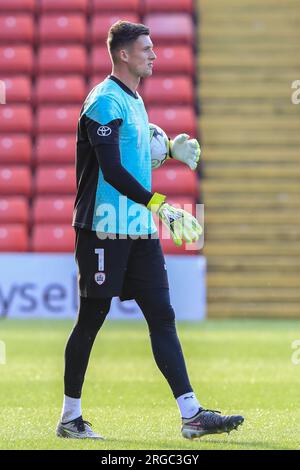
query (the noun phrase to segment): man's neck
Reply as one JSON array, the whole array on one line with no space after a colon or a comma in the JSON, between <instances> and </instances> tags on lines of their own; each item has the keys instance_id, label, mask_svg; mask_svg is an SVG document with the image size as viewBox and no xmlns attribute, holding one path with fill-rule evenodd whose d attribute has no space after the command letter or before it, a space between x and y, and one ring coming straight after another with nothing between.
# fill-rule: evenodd
<instances>
[{"instance_id":1,"label":"man's neck","mask_svg":"<svg viewBox=\"0 0 300 470\"><path fill-rule=\"evenodd\" d=\"M113 68L111 74L122 82L135 94L137 90L138 86L140 82L140 78L134 77L133 77L127 73L122 72L120 71L115 68Z\"/></svg>"}]
</instances>

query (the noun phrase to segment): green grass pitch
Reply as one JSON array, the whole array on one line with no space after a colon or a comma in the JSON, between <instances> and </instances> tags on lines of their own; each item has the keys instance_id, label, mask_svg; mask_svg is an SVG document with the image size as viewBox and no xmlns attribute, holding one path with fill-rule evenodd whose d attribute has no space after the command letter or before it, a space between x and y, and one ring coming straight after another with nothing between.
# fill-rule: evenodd
<instances>
[{"instance_id":1,"label":"green grass pitch","mask_svg":"<svg viewBox=\"0 0 300 470\"><path fill-rule=\"evenodd\" d=\"M91 359L83 395L84 418L92 422L94 429L106 437L105 442L62 440L55 437L55 428L61 411L64 344L72 325L70 321L22 320L0 320L0 340L6 343L7 360L5 365L0 365L0 402L1 406L0 449L95 449L99 450L150 449L190 450L215 449L300 449L300 366L292 363L292 342L300 337L299 321L277 320L210 320L200 324L179 323L178 328L192 384L197 395L203 406L229 413L239 412L245 416L245 422L238 432L205 437L190 442L180 436L180 421L177 406L164 379L157 369L153 359L145 322L116 322L107 320L97 339Z\"/></svg>"}]
</instances>

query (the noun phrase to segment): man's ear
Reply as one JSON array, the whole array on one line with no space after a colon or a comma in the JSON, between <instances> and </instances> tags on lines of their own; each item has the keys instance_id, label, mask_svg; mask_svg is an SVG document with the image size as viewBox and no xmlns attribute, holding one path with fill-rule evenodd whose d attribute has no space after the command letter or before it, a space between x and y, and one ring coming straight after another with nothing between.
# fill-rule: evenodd
<instances>
[{"instance_id":1,"label":"man's ear","mask_svg":"<svg viewBox=\"0 0 300 470\"><path fill-rule=\"evenodd\" d=\"M127 49L121 49L119 53L120 60L127 63L129 59L129 54Z\"/></svg>"}]
</instances>

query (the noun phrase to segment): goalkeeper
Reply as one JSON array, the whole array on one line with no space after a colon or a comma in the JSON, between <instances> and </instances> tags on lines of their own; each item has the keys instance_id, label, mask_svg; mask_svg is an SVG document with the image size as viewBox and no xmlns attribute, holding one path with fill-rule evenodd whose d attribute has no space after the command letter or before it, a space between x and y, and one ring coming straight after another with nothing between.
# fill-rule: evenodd
<instances>
[{"instance_id":1,"label":"goalkeeper","mask_svg":"<svg viewBox=\"0 0 300 470\"><path fill-rule=\"evenodd\" d=\"M56 432L58 437L82 439L102 439L82 417L81 400L82 389L93 343L109 311L112 297L117 296L122 300L135 299L142 311L148 324L154 358L159 368L169 384L182 416L182 435L187 438L198 437L204 434L229 431L239 425L243 418L232 416L226 417L204 409L197 400L190 383L176 329L174 312L170 302L168 281L163 254L151 214L155 211L168 228L175 243L192 242L198 240L202 230L196 219L191 215L168 204L164 195L151 192L151 162L148 119L143 102L137 90L140 79L151 76L155 55L148 28L143 25L120 21L110 28L107 44L113 65L112 74L92 90L83 105L78 124L76 162L77 192L74 209L73 224L76 233L75 256L78 267L80 303L77 321L67 343L65 353L64 398L62 413ZM181 159L194 168L199 157L199 146L181 135L171 145L173 158Z\"/></svg>"}]
</instances>

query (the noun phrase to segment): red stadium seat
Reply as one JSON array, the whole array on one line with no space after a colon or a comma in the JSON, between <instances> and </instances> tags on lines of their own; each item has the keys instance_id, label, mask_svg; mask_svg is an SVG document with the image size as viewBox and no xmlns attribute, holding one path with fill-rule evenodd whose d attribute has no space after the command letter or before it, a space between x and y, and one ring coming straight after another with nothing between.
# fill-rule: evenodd
<instances>
[{"instance_id":1,"label":"red stadium seat","mask_svg":"<svg viewBox=\"0 0 300 470\"><path fill-rule=\"evenodd\" d=\"M7 15L0 14L0 43L6 43L11 44L12 42L27 43L32 43L34 39L34 24L32 15L18 14L5 14Z\"/></svg>"},{"instance_id":2,"label":"red stadium seat","mask_svg":"<svg viewBox=\"0 0 300 470\"><path fill-rule=\"evenodd\" d=\"M79 11L87 14L89 0L39 0L39 8L40 12L58 12L62 11L65 12L69 11L72 12Z\"/></svg>"},{"instance_id":3,"label":"red stadium seat","mask_svg":"<svg viewBox=\"0 0 300 470\"><path fill-rule=\"evenodd\" d=\"M32 178L30 169L26 166L0 166L0 194L7 196L10 195L21 195L30 196L32 187Z\"/></svg>"},{"instance_id":4,"label":"red stadium seat","mask_svg":"<svg viewBox=\"0 0 300 470\"><path fill-rule=\"evenodd\" d=\"M48 163L46 164L68 163L70 164L75 162L76 135L75 133L68 135L42 135L38 136L36 143L35 152L35 161L37 164L41 164Z\"/></svg>"},{"instance_id":5,"label":"red stadium seat","mask_svg":"<svg viewBox=\"0 0 300 470\"><path fill-rule=\"evenodd\" d=\"M31 102L31 95L32 91L31 86L31 81L29 77L20 75L16 76L2 78L0 79L4 81L6 90L6 103L12 103Z\"/></svg>"},{"instance_id":6,"label":"red stadium seat","mask_svg":"<svg viewBox=\"0 0 300 470\"><path fill-rule=\"evenodd\" d=\"M89 71L93 74L96 74L101 73L106 75L111 73L112 65L108 52L106 47L100 46L101 47L97 46L92 48L91 61L91 66L90 64L91 71Z\"/></svg>"},{"instance_id":7,"label":"red stadium seat","mask_svg":"<svg viewBox=\"0 0 300 470\"><path fill-rule=\"evenodd\" d=\"M193 13L193 0L144 0L144 13L165 12L180 12Z\"/></svg>"},{"instance_id":8,"label":"red stadium seat","mask_svg":"<svg viewBox=\"0 0 300 470\"><path fill-rule=\"evenodd\" d=\"M73 73L85 74L86 72L87 61L86 50L84 46L44 46L40 47L37 59L37 65L38 73L54 73L58 74Z\"/></svg>"},{"instance_id":9,"label":"red stadium seat","mask_svg":"<svg viewBox=\"0 0 300 470\"><path fill-rule=\"evenodd\" d=\"M85 97L86 87L84 79L80 76L62 76L50 77L41 77L37 80L35 101L39 104L42 103L81 103Z\"/></svg>"},{"instance_id":10,"label":"red stadium seat","mask_svg":"<svg viewBox=\"0 0 300 470\"><path fill-rule=\"evenodd\" d=\"M174 137L177 134L184 132L188 134L192 137L196 137L196 116L193 107L185 106L175 106L171 107L153 107L148 110L149 117L149 121L161 127L170 137Z\"/></svg>"},{"instance_id":11,"label":"red stadium seat","mask_svg":"<svg viewBox=\"0 0 300 470\"><path fill-rule=\"evenodd\" d=\"M154 47L155 54L158 56L154 63L154 69L155 73L174 74L185 74L194 75L194 59L192 51L190 47L184 46L167 46L163 47Z\"/></svg>"},{"instance_id":12,"label":"red stadium seat","mask_svg":"<svg viewBox=\"0 0 300 470\"><path fill-rule=\"evenodd\" d=\"M32 245L32 250L35 252L74 252L75 236L74 230L70 224L65 225L65 224L58 225L54 224L49 225L38 225L34 226L33 230Z\"/></svg>"},{"instance_id":13,"label":"red stadium seat","mask_svg":"<svg viewBox=\"0 0 300 470\"><path fill-rule=\"evenodd\" d=\"M38 167L36 173L35 185L35 189L36 193L41 195L48 194L75 194L76 189L76 185L75 170L73 165L63 165L53 168L48 166L42 167Z\"/></svg>"},{"instance_id":14,"label":"red stadium seat","mask_svg":"<svg viewBox=\"0 0 300 470\"><path fill-rule=\"evenodd\" d=\"M17 163L24 164L30 164L31 160L32 148L32 142L31 137L25 134L0 135L0 164L13 164Z\"/></svg>"},{"instance_id":15,"label":"red stadium seat","mask_svg":"<svg viewBox=\"0 0 300 470\"><path fill-rule=\"evenodd\" d=\"M33 223L60 223L71 224L72 220L72 216L74 203L74 196L50 197L45 197L42 196L35 198L33 206ZM1 199L0 201L0 209L1 207Z\"/></svg>"},{"instance_id":16,"label":"red stadium seat","mask_svg":"<svg viewBox=\"0 0 300 470\"><path fill-rule=\"evenodd\" d=\"M195 214L196 212L195 207L196 201L194 196L185 195L185 194L183 195L173 195L168 197L168 203L178 208L183 209L191 213Z\"/></svg>"},{"instance_id":17,"label":"red stadium seat","mask_svg":"<svg viewBox=\"0 0 300 470\"><path fill-rule=\"evenodd\" d=\"M8 223L21 223L28 224L29 220L29 209L28 198L20 196L16 196L14 197L0 197L0 224Z\"/></svg>"},{"instance_id":18,"label":"red stadium seat","mask_svg":"<svg viewBox=\"0 0 300 470\"><path fill-rule=\"evenodd\" d=\"M159 169L152 172L152 176L153 184L153 190L169 196L189 195L190 196L196 197L198 193L198 184L197 175L193 172L187 167L177 168L168 169L167 167L163 167Z\"/></svg>"},{"instance_id":19,"label":"red stadium seat","mask_svg":"<svg viewBox=\"0 0 300 470\"><path fill-rule=\"evenodd\" d=\"M28 251L29 245L27 226L23 224L13 224L9 225L1 225L0 230L0 252L21 252Z\"/></svg>"},{"instance_id":20,"label":"red stadium seat","mask_svg":"<svg viewBox=\"0 0 300 470\"><path fill-rule=\"evenodd\" d=\"M26 105L4 105L0 107L0 123L1 121L0 133L7 133L11 132L20 133L30 133L32 130L32 110L30 106Z\"/></svg>"},{"instance_id":21,"label":"red stadium seat","mask_svg":"<svg viewBox=\"0 0 300 470\"><path fill-rule=\"evenodd\" d=\"M28 12L30 11L34 13L36 0L1 0L0 5L0 12L2 12L7 13L8 11L21 12Z\"/></svg>"},{"instance_id":22,"label":"red stadium seat","mask_svg":"<svg viewBox=\"0 0 300 470\"><path fill-rule=\"evenodd\" d=\"M92 10L100 12L109 12L116 11L117 13L126 12L134 12L138 13L140 6L140 0L92 0Z\"/></svg>"},{"instance_id":23,"label":"red stadium seat","mask_svg":"<svg viewBox=\"0 0 300 470\"><path fill-rule=\"evenodd\" d=\"M96 15L92 19L91 28L90 41L96 43L101 43L106 40L108 31L112 24L120 20L120 16L116 14L105 14L101 13ZM140 21L138 15L134 13L130 13L123 15L121 19L135 23L137 23Z\"/></svg>"},{"instance_id":24,"label":"red stadium seat","mask_svg":"<svg viewBox=\"0 0 300 470\"><path fill-rule=\"evenodd\" d=\"M75 43L75 42L84 43L86 36L86 20L84 15L80 14L71 14L65 15L61 14L57 15L51 14L40 15L40 19L38 29L38 36L41 43L49 42L54 43L70 42Z\"/></svg>"},{"instance_id":25,"label":"red stadium seat","mask_svg":"<svg viewBox=\"0 0 300 470\"><path fill-rule=\"evenodd\" d=\"M10 74L26 73L31 74L33 71L33 51L32 47L28 46L0 46L0 73L5 75Z\"/></svg>"},{"instance_id":26,"label":"red stadium seat","mask_svg":"<svg viewBox=\"0 0 300 470\"><path fill-rule=\"evenodd\" d=\"M166 44L175 43L182 45L184 43L192 45L194 40L194 28L191 15L184 13L176 13L172 14L150 14L144 17L144 22L150 29L151 33L151 37L154 43L168 43Z\"/></svg>"},{"instance_id":27,"label":"red stadium seat","mask_svg":"<svg viewBox=\"0 0 300 470\"><path fill-rule=\"evenodd\" d=\"M147 104L193 104L194 96L193 84L191 78L187 76L161 77L150 77L145 81L143 89L143 98Z\"/></svg>"},{"instance_id":28,"label":"red stadium seat","mask_svg":"<svg viewBox=\"0 0 300 470\"><path fill-rule=\"evenodd\" d=\"M88 83L86 90L86 94L88 94L93 88L104 80L108 75L108 73L97 73L99 74L92 75Z\"/></svg>"},{"instance_id":29,"label":"red stadium seat","mask_svg":"<svg viewBox=\"0 0 300 470\"><path fill-rule=\"evenodd\" d=\"M54 106L46 105L38 108L37 114L36 129L36 133L74 133L74 136L77 129L77 122L79 117L80 107L76 105L76 106L69 105L57 107L56 105Z\"/></svg>"}]
</instances>

